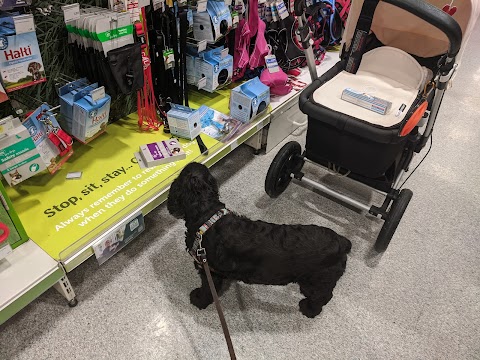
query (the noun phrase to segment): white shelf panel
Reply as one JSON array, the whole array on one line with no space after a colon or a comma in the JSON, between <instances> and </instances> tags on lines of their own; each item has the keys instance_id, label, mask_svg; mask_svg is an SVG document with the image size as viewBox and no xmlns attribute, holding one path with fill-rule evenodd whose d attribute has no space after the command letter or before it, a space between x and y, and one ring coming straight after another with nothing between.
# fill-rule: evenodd
<instances>
[{"instance_id":1,"label":"white shelf panel","mask_svg":"<svg viewBox=\"0 0 480 360\"><path fill-rule=\"evenodd\" d=\"M41 281L53 273L58 270L58 263L46 253L37 245L33 241L29 241L21 245L4 259L0 261L0 311L32 288Z\"/></svg>"}]
</instances>

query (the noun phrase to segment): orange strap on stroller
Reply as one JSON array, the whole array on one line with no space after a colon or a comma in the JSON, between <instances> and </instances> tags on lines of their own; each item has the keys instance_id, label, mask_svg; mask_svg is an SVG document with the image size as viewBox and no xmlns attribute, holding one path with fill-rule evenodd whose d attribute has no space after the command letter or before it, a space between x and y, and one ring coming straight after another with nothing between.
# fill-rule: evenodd
<instances>
[{"instance_id":1,"label":"orange strap on stroller","mask_svg":"<svg viewBox=\"0 0 480 360\"><path fill-rule=\"evenodd\" d=\"M404 136L408 135L411 131L418 123L423 116L428 107L428 103L429 102L425 101L420 104L407 121L400 132L400 136Z\"/></svg>"}]
</instances>

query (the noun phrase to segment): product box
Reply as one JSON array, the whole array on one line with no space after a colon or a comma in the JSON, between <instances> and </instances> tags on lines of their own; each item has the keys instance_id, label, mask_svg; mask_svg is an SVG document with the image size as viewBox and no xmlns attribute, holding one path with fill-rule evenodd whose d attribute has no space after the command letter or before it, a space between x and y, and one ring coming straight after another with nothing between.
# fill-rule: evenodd
<instances>
[{"instance_id":1,"label":"product box","mask_svg":"<svg viewBox=\"0 0 480 360\"><path fill-rule=\"evenodd\" d=\"M61 122L66 131L82 143L87 143L94 139L105 131L108 123L111 100L111 98L105 91L104 87L98 87L98 83L87 85L87 79L80 79L62 86L59 90L60 102L60 112L62 116Z\"/></svg>"},{"instance_id":2,"label":"product box","mask_svg":"<svg viewBox=\"0 0 480 360\"><path fill-rule=\"evenodd\" d=\"M233 57L228 54L228 50L222 47L200 53L200 57L196 61L196 69L198 82L202 76L206 78L205 86L200 88L207 91L212 92L230 83L231 83L233 72Z\"/></svg>"},{"instance_id":3,"label":"product box","mask_svg":"<svg viewBox=\"0 0 480 360\"><path fill-rule=\"evenodd\" d=\"M256 77L231 90L230 105L230 115L234 118L239 120L244 123L248 122L255 117L265 111L270 103L270 89L260 81L258 77Z\"/></svg>"},{"instance_id":4,"label":"product box","mask_svg":"<svg viewBox=\"0 0 480 360\"><path fill-rule=\"evenodd\" d=\"M209 107L203 106L196 110L190 108L182 105L172 104L171 109L167 112L167 116L171 134L184 138L191 140L195 139L201 132L201 125L200 118L205 114Z\"/></svg>"},{"instance_id":5,"label":"product box","mask_svg":"<svg viewBox=\"0 0 480 360\"><path fill-rule=\"evenodd\" d=\"M21 125L9 131L6 136L0 139L0 170L3 176L9 185L13 186L23 181L44 170L46 166L39 153L33 141L27 128Z\"/></svg>"},{"instance_id":6,"label":"product box","mask_svg":"<svg viewBox=\"0 0 480 360\"><path fill-rule=\"evenodd\" d=\"M6 92L10 92L46 81L45 71L41 56L35 31L35 27L33 19L33 15L19 15L10 17L2 17L2 24L0 27L0 62L1 76Z\"/></svg>"},{"instance_id":7,"label":"product box","mask_svg":"<svg viewBox=\"0 0 480 360\"><path fill-rule=\"evenodd\" d=\"M193 26L194 38L199 41L201 40L205 40L210 43L214 43L219 40L222 36L226 35L232 26L232 17L228 6L222 1L209 0L207 3L207 11L203 12L199 12L197 11L193 13Z\"/></svg>"},{"instance_id":8,"label":"product box","mask_svg":"<svg viewBox=\"0 0 480 360\"><path fill-rule=\"evenodd\" d=\"M73 111L73 115L72 134L75 138L83 143L87 143L95 138L104 132L105 132L108 122L110 109L111 99L109 95L105 93L105 88L103 87L93 90L87 95L74 102Z\"/></svg>"},{"instance_id":9,"label":"product box","mask_svg":"<svg viewBox=\"0 0 480 360\"><path fill-rule=\"evenodd\" d=\"M386 100L366 94L366 93L354 90L350 88L347 88L342 91L341 99L359 106L380 114L384 115L391 109L392 103Z\"/></svg>"},{"instance_id":10,"label":"product box","mask_svg":"<svg viewBox=\"0 0 480 360\"><path fill-rule=\"evenodd\" d=\"M46 104L43 104L38 108L27 118L23 124L28 130L31 137L50 173L55 173L70 157L73 154L72 143L67 144L67 151L61 152L49 138L49 133L54 132L52 136L58 139L57 135L55 133L63 132L58 122L53 114L50 110L50 106Z\"/></svg>"},{"instance_id":11,"label":"product box","mask_svg":"<svg viewBox=\"0 0 480 360\"><path fill-rule=\"evenodd\" d=\"M186 155L177 139L168 139L170 140L153 143L148 144L140 146L140 154L142 158L143 162L146 167L150 167L155 166L162 164L185 159Z\"/></svg>"}]
</instances>

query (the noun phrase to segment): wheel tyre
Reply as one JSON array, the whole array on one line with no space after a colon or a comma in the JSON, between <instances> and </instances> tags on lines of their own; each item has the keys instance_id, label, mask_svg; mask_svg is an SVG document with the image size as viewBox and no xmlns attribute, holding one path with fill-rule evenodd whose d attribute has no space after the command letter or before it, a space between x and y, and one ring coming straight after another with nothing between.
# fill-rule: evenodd
<instances>
[{"instance_id":1,"label":"wheel tyre","mask_svg":"<svg viewBox=\"0 0 480 360\"><path fill-rule=\"evenodd\" d=\"M265 192L272 198L276 198L287 188L291 180L291 175L292 173L300 170L303 165L303 161L299 157L301 153L301 147L299 143L294 141L291 141L284 145L277 154L271 164L266 177L265 184Z\"/></svg>"},{"instance_id":2,"label":"wheel tyre","mask_svg":"<svg viewBox=\"0 0 480 360\"><path fill-rule=\"evenodd\" d=\"M374 247L377 252L384 252L387 248L395 232L406 209L413 195L412 191L408 189L402 189L397 199L393 203L388 214L384 224L378 236Z\"/></svg>"},{"instance_id":3,"label":"wheel tyre","mask_svg":"<svg viewBox=\"0 0 480 360\"><path fill-rule=\"evenodd\" d=\"M68 302L68 306L70 307L74 307L77 306L78 302L79 301L75 298L73 299Z\"/></svg>"}]
</instances>

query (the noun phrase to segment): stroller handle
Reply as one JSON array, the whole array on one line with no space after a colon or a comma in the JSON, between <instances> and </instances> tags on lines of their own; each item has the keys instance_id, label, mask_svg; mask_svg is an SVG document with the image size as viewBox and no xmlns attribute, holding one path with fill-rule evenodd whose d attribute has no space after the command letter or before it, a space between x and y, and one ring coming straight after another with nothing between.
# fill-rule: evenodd
<instances>
[{"instance_id":1,"label":"stroller handle","mask_svg":"<svg viewBox=\"0 0 480 360\"><path fill-rule=\"evenodd\" d=\"M422 0L381 0L385 2L400 8L416 16L437 28L445 34L449 40L450 44L447 57L454 59L460 49L463 35L460 27L456 20L450 15L433 5Z\"/></svg>"}]
</instances>

